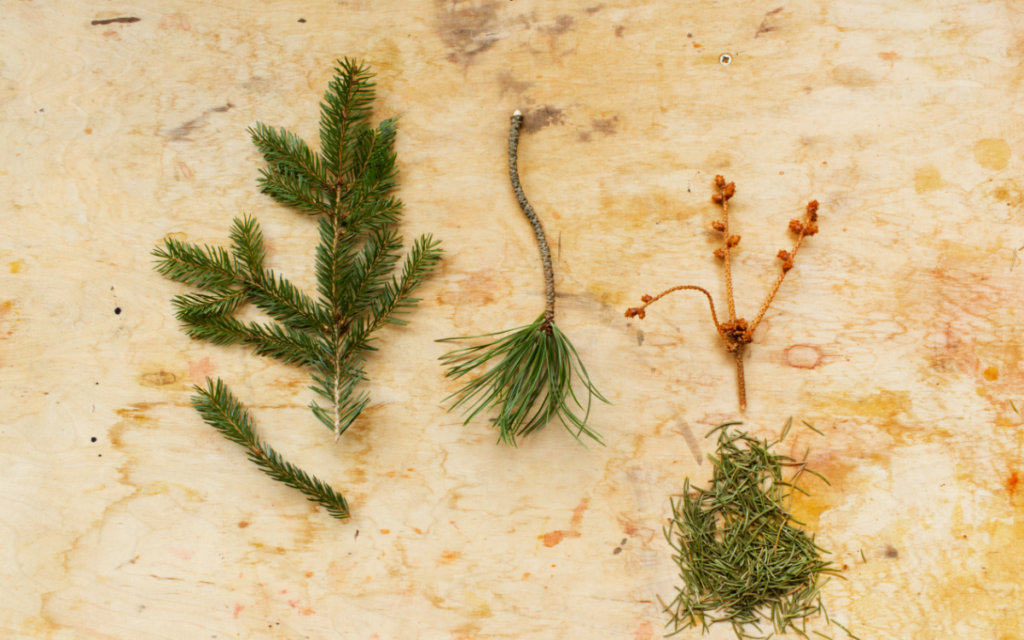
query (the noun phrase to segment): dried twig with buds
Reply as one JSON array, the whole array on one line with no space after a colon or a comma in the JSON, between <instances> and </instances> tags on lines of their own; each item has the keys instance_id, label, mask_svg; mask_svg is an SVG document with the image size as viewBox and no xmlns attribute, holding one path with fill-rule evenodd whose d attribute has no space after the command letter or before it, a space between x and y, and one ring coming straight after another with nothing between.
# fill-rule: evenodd
<instances>
[{"instance_id":1,"label":"dried twig with buds","mask_svg":"<svg viewBox=\"0 0 1024 640\"><path fill-rule=\"evenodd\" d=\"M708 299L714 324L728 351L735 355L739 392L740 409L746 411L746 398L743 359L744 346L752 341L752 335L778 291L786 274L793 267L795 257L805 237L815 235L818 231L818 202L814 199L806 205L806 221L790 220L789 229L798 236L792 251L779 250L777 256L782 262L782 270L752 323L736 316L731 270L730 250L738 245L741 239L739 235L730 235L728 202L736 193L735 183L726 183L722 175L717 175L714 182L719 192L712 196L712 201L721 206L723 214L722 220L713 221L711 227L723 235L724 247L714 251L714 255L724 263L728 312L728 321L719 323L711 294L700 286L684 285L671 288L653 297L648 295L642 296L643 306L628 309L625 313L626 318L638 317L644 320L646 307L671 292L682 290L694 290L703 293Z\"/></svg>"}]
</instances>

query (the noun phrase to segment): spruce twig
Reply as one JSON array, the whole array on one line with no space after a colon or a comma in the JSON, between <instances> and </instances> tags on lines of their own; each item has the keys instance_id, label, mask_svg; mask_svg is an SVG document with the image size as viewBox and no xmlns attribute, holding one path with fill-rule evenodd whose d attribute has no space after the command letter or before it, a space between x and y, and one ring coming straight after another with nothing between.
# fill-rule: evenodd
<instances>
[{"instance_id":1,"label":"spruce twig","mask_svg":"<svg viewBox=\"0 0 1024 640\"><path fill-rule=\"evenodd\" d=\"M517 438L536 432L557 416L565 428L583 445L582 434L601 444L601 436L587 425L592 399L608 402L593 385L574 347L555 324L555 298L554 275L549 249L540 219L527 200L519 180L517 158L520 128L524 118L518 110L512 116L508 150L510 180L520 207L530 222L539 246L544 273L546 304L544 312L531 324L491 334L443 339L438 342L488 338L483 344L461 348L442 356L442 363L449 367L445 376L457 380L498 358L493 368L473 379L447 399L458 398L449 410L465 406L467 424L478 415L494 408L500 408L496 423L500 431L499 440L511 446L517 446ZM573 373L580 379L587 396L585 409L572 387ZM584 411L582 417L576 414L576 409Z\"/></svg>"},{"instance_id":2,"label":"spruce twig","mask_svg":"<svg viewBox=\"0 0 1024 640\"><path fill-rule=\"evenodd\" d=\"M817 221L819 204L815 199L806 205L806 217L805 221L791 220L788 227L797 237L792 251L779 250L777 256L782 262L782 269L761 306L753 322L749 323L743 318L737 317L734 299L731 265L731 249L739 244L741 236L730 234L729 211L728 203L737 191L733 182L727 184L722 175L715 175L715 182L718 192L712 196L712 201L722 207L723 219L712 222L712 228L722 234L724 247L714 251L715 257L723 261L725 277L728 318L726 322L719 322L711 294L703 288L695 285L684 285L671 288L653 297L645 294L640 298L643 303L640 307L630 308L624 313L627 318L639 317L643 321L648 306L668 294L680 290L695 290L704 294L709 301L713 322L728 351L734 356L736 364L740 410L746 411L745 377L743 361L744 347L751 342L753 333L762 320L789 270L793 268L795 257L805 237L815 235L818 231Z\"/></svg>"},{"instance_id":3,"label":"spruce twig","mask_svg":"<svg viewBox=\"0 0 1024 640\"><path fill-rule=\"evenodd\" d=\"M327 402L309 405L315 417L339 438L369 403L369 395L356 389L365 378L362 364L366 353L373 351L373 334L387 324L406 324L398 315L408 313L419 300L411 296L440 260L439 242L426 234L416 240L404 260L400 275L394 274L404 242L394 229L401 216L402 202L388 193L396 186L395 121L388 118L375 127L370 124L375 88L368 66L346 58L339 62L321 105L319 154L314 152L297 134L258 123L248 131L267 163L258 180L261 191L283 204L318 218L320 241L315 257L318 296L315 300L263 264L266 253L258 221L249 216L234 220L230 234L231 248L200 246L169 238L152 253L157 257L156 270L170 279L197 288L202 292L175 296L172 303L187 335L219 345L246 344L259 354L310 369L312 389ZM350 517L346 500L326 484L289 463L255 435L252 418L220 379L196 388L193 404L207 423L248 450L250 458L269 476L301 491L337 518ZM232 315L245 303L253 304L273 320L268 323L242 322Z\"/></svg>"}]
</instances>

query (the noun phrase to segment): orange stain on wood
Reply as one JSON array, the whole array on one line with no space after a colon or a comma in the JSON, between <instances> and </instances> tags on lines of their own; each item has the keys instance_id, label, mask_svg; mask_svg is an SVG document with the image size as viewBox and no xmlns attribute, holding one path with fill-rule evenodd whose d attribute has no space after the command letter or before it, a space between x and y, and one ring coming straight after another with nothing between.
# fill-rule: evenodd
<instances>
[{"instance_id":1,"label":"orange stain on wood","mask_svg":"<svg viewBox=\"0 0 1024 640\"><path fill-rule=\"evenodd\" d=\"M999 377L999 368L993 365L985 369L983 373L984 378L988 381L996 381Z\"/></svg>"},{"instance_id":2,"label":"orange stain on wood","mask_svg":"<svg viewBox=\"0 0 1024 640\"><path fill-rule=\"evenodd\" d=\"M589 498L582 498L578 505L574 510L573 515L570 521L570 530L558 530L546 533L540 536L544 543L545 547L553 547L560 543L564 538L577 538L581 536L579 529L582 523L583 515L588 506Z\"/></svg>"},{"instance_id":3,"label":"orange stain on wood","mask_svg":"<svg viewBox=\"0 0 1024 640\"><path fill-rule=\"evenodd\" d=\"M198 361L188 361L189 375L190 379L193 384L200 384L210 377L214 370L214 366L211 362L208 356Z\"/></svg>"},{"instance_id":4,"label":"orange stain on wood","mask_svg":"<svg viewBox=\"0 0 1024 640\"><path fill-rule=\"evenodd\" d=\"M1020 480L1019 471L1013 470L1005 482L1005 486L1009 496L1012 505Z\"/></svg>"}]
</instances>

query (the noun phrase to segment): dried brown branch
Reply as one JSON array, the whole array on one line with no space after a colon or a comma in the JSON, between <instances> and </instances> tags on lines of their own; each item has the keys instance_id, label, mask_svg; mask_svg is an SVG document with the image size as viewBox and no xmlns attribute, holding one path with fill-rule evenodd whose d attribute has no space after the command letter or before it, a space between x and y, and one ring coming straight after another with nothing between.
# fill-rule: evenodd
<instances>
[{"instance_id":1,"label":"dried brown branch","mask_svg":"<svg viewBox=\"0 0 1024 640\"><path fill-rule=\"evenodd\" d=\"M728 202L736 193L735 183L726 183L722 175L715 175L715 185L718 191L711 200L722 208L722 219L712 222L712 228L723 235L723 247L715 250L714 255L724 263L728 312L728 321L719 323L710 293L703 288L693 285L684 285L671 288L654 297L647 295L642 296L643 305L629 309L624 313L627 318L639 317L642 321L645 316L645 309L651 304L669 293L680 290L696 290L705 294L710 304L713 322L728 351L734 355L736 363L740 408L742 412L746 410L745 376L743 365L743 348L751 342L753 333L762 320L788 272L793 268L795 257L805 237L815 235L818 231L818 203L815 199L807 204L805 220L790 220L789 229L798 236L791 251L780 250L776 256L782 261L782 269L760 308L753 322L749 323L744 319L736 317L731 268L731 249L740 244L740 235L730 235Z\"/></svg>"}]
</instances>

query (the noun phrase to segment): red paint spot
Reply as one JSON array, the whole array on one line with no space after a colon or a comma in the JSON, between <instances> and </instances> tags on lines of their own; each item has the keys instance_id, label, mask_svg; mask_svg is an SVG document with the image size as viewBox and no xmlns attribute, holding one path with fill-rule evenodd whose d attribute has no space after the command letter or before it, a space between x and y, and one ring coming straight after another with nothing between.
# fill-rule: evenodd
<instances>
[{"instance_id":1,"label":"red paint spot","mask_svg":"<svg viewBox=\"0 0 1024 640\"><path fill-rule=\"evenodd\" d=\"M588 498L582 498L578 505L574 510L573 515L570 521L570 529L567 531L562 530L549 532L542 536L545 547L553 547L560 543L564 538L568 537L575 538L580 537L579 529L582 523L583 515L587 508L589 502Z\"/></svg>"},{"instance_id":2,"label":"red paint spot","mask_svg":"<svg viewBox=\"0 0 1024 640\"><path fill-rule=\"evenodd\" d=\"M240 604L236 604L234 607L234 616L233 614L234 619L238 619L239 617L240 612L245 609L245 606Z\"/></svg>"},{"instance_id":3,"label":"red paint spot","mask_svg":"<svg viewBox=\"0 0 1024 640\"><path fill-rule=\"evenodd\" d=\"M652 625L648 622L644 621L639 625L635 633L633 640L652 640L654 631Z\"/></svg>"},{"instance_id":4,"label":"red paint spot","mask_svg":"<svg viewBox=\"0 0 1024 640\"><path fill-rule=\"evenodd\" d=\"M189 372L189 376L192 383L197 385L202 383L214 372L214 368L208 356L196 362L188 361Z\"/></svg>"},{"instance_id":5,"label":"red paint spot","mask_svg":"<svg viewBox=\"0 0 1024 640\"><path fill-rule=\"evenodd\" d=\"M441 554L441 559L439 564L447 564L451 563L460 558L461 554L457 551L443 551Z\"/></svg>"},{"instance_id":6,"label":"red paint spot","mask_svg":"<svg viewBox=\"0 0 1024 640\"><path fill-rule=\"evenodd\" d=\"M237 526L240 528L247 528L250 524L249 522L245 521L240 521Z\"/></svg>"},{"instance_id":7,"label":"red paint spot","mask_svg":"<svg viewBox=\"0 0 1024 640\"><path fill-rule=\"evenodd\" d=\"M1012 503L1015 493L1020 482L1019 472L1014 469L1005 483L1011 501Z\"/></svg>"},{"instance_id":8,"label":"red paint spot","mask_svg":"<svg viewBox=\"0 0 1024 640\"><path fill-rule=\"evenodd\" d=\"M553 531L543 535L543 539L545 547L553 547L560 543L564 537L566 532L562 531Z\"/></svg>"},{"instance_id":9,"label":"red paint spot","mask_svg":"<svg viewBox=\"0 0 1024 640\"><path fill-rule=\"evenodd\" d=\"M785 358L788 365L796 368L813 369L821 363L822 358L822 354L820 350L810 345L802 344L796 344L785 350Z\"/></svg>"},{"instance_id":10,"label":"red paint spot","mask_svg":"<svg viewBox=\"0 0 1024 640\"><path fill-rule=\"evenodd\" d=\"M390 533L390 530L388 529L381 529L380 532L381 533L386 535Z\"/></svg>"},{"instance_id":11,"label":"red paint spot","mask_svg":"<svg viewBox=\"0 0 1024 640\"><path fill-rule=\"evenodd\" d=\"M309 571L305 572L305 578L309 578L313 577L314 573L315 572Z\"/></svg>"}]
</instances>

